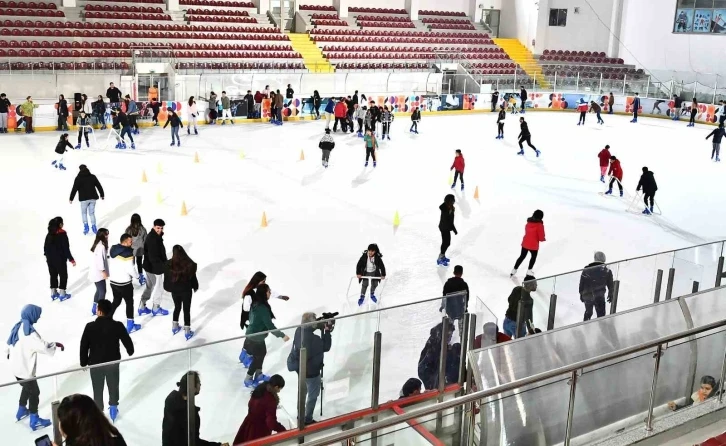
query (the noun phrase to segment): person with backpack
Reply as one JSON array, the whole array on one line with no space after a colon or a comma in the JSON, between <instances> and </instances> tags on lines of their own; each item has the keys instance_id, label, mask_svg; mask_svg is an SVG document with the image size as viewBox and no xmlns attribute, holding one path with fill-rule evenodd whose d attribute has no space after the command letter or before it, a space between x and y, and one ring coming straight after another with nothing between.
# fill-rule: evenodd
<instances>
[{"instance_id":1,"label":"person with backpack","mask_svg":"<svg viewBox=\"0 0 726 446\"><path fill-rule=\"evenodd\" d=\"M95 210L96 201L100 198L104 201L105 197L104 190L96 176L92 174L86 165L83 164L79 166L79 172L75 180L70 194L69 201L71 205L77 192L78 193L81 209L82 219L84 226L83 234L87 235L89 231L88 219L90 216L91 229L95 235L97 232Z\"/></svg>"},{"instance_id":2,"label":"person with backpack","mask_svg":"<svg viewBox=\"0 0 726 446\"><path fill-rule=\"evenodd\" d=\"M177 334L181 329L178 322L180 313L183 308L184 316L184 327L185 337L188 342L195 334L190 327L190 310L192 294L197 292L199 288L198 280L196 275L197 269L197 264L191 260L182 246L176 244L172 250L172 259L166 262L164 266L164 289L171 293L174 305L172 324L172 335Z\"/></svg>"},{"instance_id":3,"label":"person with backpack","mask_svg":"<svg viewBox=\"0 0 726 446\"><path fill-rule=\"evenodd\" d=\"M44 255L45 255L50 277L51 300L60 299L61 302L66 300L72 296L66 292L68 277L67 262L69 262L75 267L76 263L70 251L69 244L69 240L67 234L63 228L64 225L62 217L56 217L50 220L44 243Z\"/></svg>"},{"instance_id":4,"label":"person with backpack","mask_svg":"<svg viewBox=\"0 0 726 446\"><path fill-rule=\"evenodd\" d=\"M373 303L378 302L375 292L381 280L385 280L386 276L386 269L382 259L382 255L377 244L373 243L368 246L367 251L364 251L356 265L356 274L357 278L361 284L361 290L358 305L362 306L365 300L365 296L369 283L369 279L364 277L380 277L380 279L371 279L370 282L371 287L370 298Z\"/></svg>"}]
</instances>

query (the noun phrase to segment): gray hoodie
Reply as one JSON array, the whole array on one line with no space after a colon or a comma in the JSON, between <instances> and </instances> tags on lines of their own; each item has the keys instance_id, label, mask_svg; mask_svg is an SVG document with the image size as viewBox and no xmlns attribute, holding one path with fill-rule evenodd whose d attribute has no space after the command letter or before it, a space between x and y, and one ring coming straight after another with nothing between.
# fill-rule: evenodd
<instances>
[{"instance_id":1,"label":"gray hoodie","mask_svg":"<svg viewBox=\"0 0 726 446\"><path fill-rule=\"evenodd\" d=\"M125 232L132 236L132 248L135 256L143 256L143 251L144 245L147 235L147 231L142 224L137 236L133 236L131 227L128 227Z\"/></svg>"}]
</instances>

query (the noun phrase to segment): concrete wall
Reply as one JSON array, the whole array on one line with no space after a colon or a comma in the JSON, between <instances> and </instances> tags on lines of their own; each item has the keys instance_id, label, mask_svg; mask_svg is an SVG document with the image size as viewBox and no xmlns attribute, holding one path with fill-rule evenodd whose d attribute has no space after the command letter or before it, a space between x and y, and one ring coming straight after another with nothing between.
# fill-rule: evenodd
<instances>
[{"instance_id":1,"label":"concrete wall","mask_svg":"<svg viewBox=\"0 0 726 446\"><path fill-rule=\"evenodd\" d=\"M537 36L538 13L537 0L507 0L502 3L502 7L500 31L500 37L505 38L516 38L531 50L533 50L532 42Z\"/></svg>"},{"instance_id":2,"label":"concrete wall","mask_svg":"<svg viewBox=\"0 0 726 446\"><path fill-rule=\"evenodd\" d=\"M610 35L610 29L614 0L600 0L587 2L583 0L539 0L538 22L535 52L540 54L544 49L557 50L567 50L598 51L607 52ZM567 22L565 27L549 26L549 15L550 9L567 9ZM646 21L642 16L638 19L641 25L652 20L650 15ZM579 8L579 12L575 14L575 8Z\"/></svg>"}]
</instances>

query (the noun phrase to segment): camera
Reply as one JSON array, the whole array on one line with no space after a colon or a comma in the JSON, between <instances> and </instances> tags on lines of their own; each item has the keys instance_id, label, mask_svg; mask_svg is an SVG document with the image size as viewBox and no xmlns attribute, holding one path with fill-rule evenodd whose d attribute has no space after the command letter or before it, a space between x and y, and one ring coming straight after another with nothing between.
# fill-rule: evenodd
<instances>
[{"instance_id":1,"label":"camera","mask_svg":"<svg viewBox=\"0 0 726 446\"><path fill-rule=\"evenodd\" d=\"M335 326L335 320L334 318L338 316L339 312L330 313L325 312L315 320L321 322L316 325L316 329L325 330L332 332Z\"/></svg>"}]
</instances>

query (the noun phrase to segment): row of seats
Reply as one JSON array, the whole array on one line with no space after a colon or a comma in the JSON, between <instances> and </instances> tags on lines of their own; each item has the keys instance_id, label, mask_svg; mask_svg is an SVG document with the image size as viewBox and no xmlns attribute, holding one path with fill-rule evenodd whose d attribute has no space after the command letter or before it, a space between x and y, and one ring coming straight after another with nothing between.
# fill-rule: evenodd
<instances>
[{"instance_id":1,"label":"row of seats","mask_svg":"<svg viewBox=\"0 0 726 446\"><path fill-rule=\"evenodd\" d=\"M324 51L355 51L395 52L400 53L400 52L437 51L444 51L470 53L485 53L492 54L499 53L503 54L504 53L503 49L496 47L468 47L464 48L450 47L394 47L369 47L336 45L330 46L325 45L322 49Z\"/></svg>"},{"instance_id":2,"label":"row of seats","mask_svg":"<svg viewBox=\"0 0 726 446\"><path fill-rule=\"evenodd\" d=\"M342 62L335 65L337 69L349 70L353 69L357 70L368 69L389 70L394 69L416 69L420 70L424 69L428 69L428 64L419 62L409 63L385 63L353 62Z\"/></svg>"},{"instance_id":3,"label":"row of seats","mask_svg":"<svg viewBox=\"0 0 726 446\"><path fill-rule=\"evenodd\" d=\"M462 38L466 36L471 37L475 37L489 39L489 35L485 32L475 33L467 33L465 36L460 33L435 32L415 31L376 30L355 30L357 29L332 30L312 29L309 34L336 35L376 36L414 37L431 38Z\"/></svg>"},{"instance_id":4,"label":"row of seats","mask_svg":"<svg viewBox=\"0 0 726 446\"><path fill-rule=\"evenodd\" d=\"M160 7L154 7L122 6L114 5L112 6L107 4L105 5L98 5L86 4L84 10L87 11L105 11L109 12L142 13L150 13L163 14L165 11Z\"/></svg>"},{"instance_id":5,"label":"row of seats","mask_svg":"<svg viewBox=\"0 0 726 446\"><path fill-rule=\"evenodd\" d=\"M646 76L635 73L606 73L600 74L602 73L578 72L577 67L572 71L556 71L544 70L543 73L547 76L554 76L556 72L558 80L564 78L577 78L579 73L579 79L601 79L601 75L603 80L640 80L645 78Z\"/></svg>"},{"instance_id":6,"label":"row of seats","mask_svg":"<svg viewBox=\"0 0 726 446\"><path fill-rule=\"evenodd\" d=\"M454 24L438 23L434 23L427 26L430 30L436 29L440 29L461 30L477 30L472 23L464 24Z\"/></svg>"},{"instance_id":7,"label":"row of seats","mask_svg":"<svg viewBox=\"0 0 726 446\"><path fill-rule=\"evenodd\" d=\"M375 53L367 52L329 52L323 51L323 55L329 59L430 59L436 54L432 52L421 52L399 53L379 52ZM465 55L468 60L509 60L508 56L501 54L488 54L473 53Z\"/></svg>"},{"instance_id":8,"label":"row of seats","mask_svg":"<svg viewBox=\"0 0 726 446\"><path fill-rule=\"evenodd\" d=\"M180 62L175 64L175 69L194 69L198 70L209 69L222 69L245 70L277 69L280 70L301 70L305 68L304 64L299 62L264 63L254 62Z\"/></svg>"},{"instance_id":9,"label":"row of seats","mask_svg":"<svg viewBox=\"0 0 726 446\"><path fill-rule=\"evenodd\" d=\"M540 57L540 61L558 61L580 63L587 63L594 64L592 63L603 64L623 64L625 60L617 58L597 57L564 56L554 55L544 55Z\"/></svg>"},{"instance_id":10,"label":"row of seats","mask_svg":"<svg viewBox=\"0 0 726 446\"><path fill-rule=\"evenodd\" d=\"M130 52L125 44L113 43L112 46L119 49L103 50L72 50L64 49L60 50L54 49L50 50L42 49L0 49L0 57L18 57L25 58L29 57L52 58L115 58L130 57ZM233 58L250 59L303 59L299 53L287 52L258 52L236 51L175 51L173 55L177 58L190 58L213 59ZM170 56L170 50L156 50L150 49L153 56Z\"/></svg>"},{"instance_id":11,"label":"row of seats","mask_svg":"<svg viewBox=\"0 0 726 446\"><path fill-rule=\"evenodd\" d=\"M578 56L582 57L584 56L589 57L593 56L594 57L601 57L603 58L607 56L605 52L578 51L560 50L544 50L542 55Z\"/></svg>"},{"instance_id":12,"label":"row of seats","mask_svg":"<svg viewBox=\"0 0 726 446\"><path fill-rule=\"evenodd\" d=\"M164 4L166 0L109 0L115 3L119 2L126 3L133 3L154 4ZM98 1L105 1L103 0L95 0Z\"/></svg>"},{"instance_id":13,"label":"row of seats","mask_svg":"<svg viewBox=\"0 0 726 446\"><path fill-rule=\"evenodd\" d=\"M328 20L322 19L324 20L314 20L312 21L313 25L318 26L345 26L345 27L349 26L348 22L344 20L337 19L333 20Z\"/></svg>"},{"instance_id":14,"label":"row of seats","mask_svg":"<svg viewBox=\"0 0 726 446\"><path fill-rule=\"evenodd\" d=\"M3 0L0 0L0 8L10 8L33 9L49 9L56 10L57 8L56 4L52 3L36 2L27 2L29 3L11 1L7 2Z\"/></svg>"},{"instance_id":15,"label":"row of seats","mask_svg":"<svg viewBox=\"0 0 726 446\"><path fill-rule=\"evenodd\" d=\"M104 41L100 42L96 41L91 42L87 41L72 41L74 42L53 40L54 41L10 41L0 40L0 48L41 49L39 48L72 49L118 49L141 46L150 46L144 42L134 42ZM276 45L272 44L254 45L238 43L230 44L211 44L176 43L172 44L159 44L156 46L171 48L179 50L235 50L258 51L294 52L294 49L289 45Z\"/></svg>"},{"instance_id":16,"label":"row of seats","mask_svg":"<svg viewBox=\"0 0 726 446\"><path fill-rule=\"evenodd\" d=\"M196 9L192 8L187 10L186 13L188 15L222 15L231 16L246 17L250 15L247 11L233 10L214 10Z\"/></svg>"},{"instance_id":17,"label":"row of seats","mask_svg":"<svg viewBox=\"0 0 726 446\"><path fill-rule=\"evenodd\" d=\"M316 13L315 13L311 15L311 19L334 20L338 20L339 16L336 14Z\"/></svg>"},{"instance_id":18,"label":"row of seats","mask_svg":"<svg viewBox=\"0 0 726 446\"><path fill-rule=\"evenodd\" d=\"M388 16L378 16L364 15L360 15L356 17L358 21L370 21L393 22L404 22L409 23L412 21L408 17Z\"/></svg>"},{"instance_id":19,"label":"row of seats","mask_svg":"<svg viewBox=\"0 0 726 446\"><path fill-rule=\"evenodd\" d=\"M183 6L196 6L219 7L226 7L249 8L256 8L253 2L226 1L212 0L179 0L179 4ZM163 0L161 1L163 4Z\"/></svg>"},{"instance_id":20,"label":"row of seats","mask_svg":"<svg viewBox=\"0 0 726 446\"><path fill-rule=\"evenodd\" d=\"M332 6L326 5L328 6L318 5L300 5L298 9L300 10L321 11L330 11L337 12L336 8Z\"/></svg>"},{"instance_id":21,"label":"row of seats","mask_svg":"<svg viewBox=\"0 0 726 446\"><path fill-rule=\"evenodd\" d=\"M136 20L157 21L172 21L171 15L163 14L146 14L136 13L114 12L98 12L88 11L90 12L84 12L85 19L96 19L119 20L131 20L138 21Z\"/></svg>"},{"instance_id":22,"label":"row of seats","mask_svg":"<svg viewBox=\"0 0 726 446\"><path fill-rule=\"evenodd\" d=\"M197 22L207 22L230 23L258 23L256 18L252 17L242 17L210 16L205 16L194 15L190 16L186 16L187 20Z\"/></svg>"},{"instance_id":23,"label":"row of seats","mask_svg":"<svg viewBox=\"0 0 726 446\"><path fill-rule=\"evenodd\" d=\"M95 29L99 30L103 29L108 30L162 31L167 32L218 32L231 33L229 32L246 33L275 34L282 36L279 40L289 40L288 36L280 33L279 29L271 26L267 27L224 26L210 25L152 24L127 23L107 22L64 22L38 21L34 22L27 20L25 22L18 20L13 21L5 20L1 25L10 28L38 28L75 29L79 30L84 29L88 30ZM258 39L261 40L274 40L272 39Z\"/></svg>"},{"instance_id":24,"label":"row of seats","mask_svg":"<svg viewBox=\"0 0 726 446\"><path fill-rule=\"evenodd\" d=\"M623 74L644 74L644 70L627 67L601 67L593 66L571 65L545 65L543 69L550 72L561 71L576 71L585 73Z\"/></svg>"},{"instance_id":25,"label":"row of seats","mask_svg":"<svg viewBox=\"0 0 726 446\"><path fill-rule=\"evenodd\" d=\"M435 18L423 18L422 21L424 24L433 23L437 23L460 24L470 24L471 22L470 20L466 19L457 19Z\"/></svg>"},{"instance_id":26,"label":"row of seats","mask_svg":"<svg viewBox=\"0 0 726 446\"><path fill-rule=\"evenodd\" d=\"M46 9L10 9L0 8L0 16L18 16L41 17L65 17L65 15L62 11L58 10Z\"/></svg>"},{"instance_id":27,"label":"row of seats","mask_svg":"<svg viewBox=\"0 0 726 446\"><path fill-rule=\"evenodd\" d=\"M373 27L396 28L415 28L415 25L411 22L406 23L400 22L391 22L369 21L359 21L358 24L362 27Z\"/></svg>"},{"instance_id":28,"label":"row of seats","mask_svg":"<svg viewBox=\"0 0 726 446\"><path fill-rule=\"evenodd\" d=\"M502 69L498 68L493 69L475 69L471 70L471 74L484 75L514 75L517 69L511 69L504 68Z\"/></svg>"},{"instance_id":29,"label":"row of seats","mask_svg":"<svg viewBox=\"0 0 726 446\"><path fill-rule=\"evenodd\" d=\"M188 33L184 32L176 33L171 33L159 31L142 31L92 30L55 30L45 29L41 31L40 29L18 29L0 28L0 35L5 36L39 37L92 38L101 38L106 39L110 38L133 39L152 39L156 41L167 39L202 40L250 40L273 41L289 41L289 36L279 33L271 34L262 34L258 33L246 34L240 34Z\"/></svg>"},{"instance_id":30,"label":"row of seats","mask_svg":"<svg viewBox=\"0 0 726 446\"><path fill-rule=\"evenodd\" d=\"M444 11L421 10L418 11L419 15L436 16L448 16L465 17L468 15L464 12Z\"/></svg>"},{"instance_id":31,"label":"row of seats","mask_svg":"<svg viewBox=\"0 0 726 446\"><path fill-rule=\"evenodd\" d=\"M128 70L130 65L126 62L97 62L93 63L87 62L14 62L10 63L0 63L0 70L4 71L11 70L85 70L89 69L98 70Z\"/></svg>"},{"instance_id":32,"label":"row of seats","mask_svg":"<svg viewBox=\"0 0 726 446\"><path fill-rule=\"evenodd\" d=\"M381 8L359 7L349 7L348 10L352 13L375 13L382 14L380 13L389 14L407 14L407 11L404 9Z\"/></svg>"},{"instance_id":33,"label":"row of seats","mask_svg":"<svg viewBox=\"0 0 726 446\"><path fill-rule=\"evenodd\" d=\"M486 69L516 69L517 66L518 65L512 62L506 63L474 63L470 65L475 68Z\"/></svg>"},{"instance_id":34,"label":"row of seats","mask_svg":"<svg viewBox=\"0 0 726 446\"><path fill-rule=\"evenodd\" d=\"M492 45L493 41L487 39L462 37L469 34L464 34L461 38L457 39L453 38L435 38L427 39L405 38L386 37L346 36L320 36L316 35L313 37L315 42L344 42L351 43L356 42L379 43L415 43L438 44L457 44L480 45Z\"/></svg>"}]
</instances>

